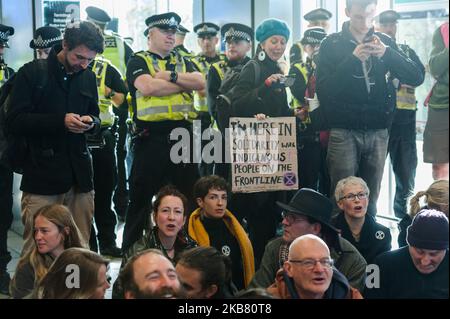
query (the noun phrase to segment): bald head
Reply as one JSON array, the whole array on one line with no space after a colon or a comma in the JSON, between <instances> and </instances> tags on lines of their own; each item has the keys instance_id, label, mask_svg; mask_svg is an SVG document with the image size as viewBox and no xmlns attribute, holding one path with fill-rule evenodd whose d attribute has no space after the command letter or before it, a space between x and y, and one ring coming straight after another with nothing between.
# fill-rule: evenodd
<instances>
[{"instance_id":1,"label":"bald head","mask_svg":"<svg viewBox=\"0 0 450 319\"><path fill-rule=\"evenodd\" d=\"M314 254L314 252L323 256L325 253L329 258L330 254L329 248L326 243L319 237L315 235L311 234L307 234L299 237L294 240L291 244L289 250L289 259L295 259L312 258L308 255Z\"/></svg>"}]
</instances>

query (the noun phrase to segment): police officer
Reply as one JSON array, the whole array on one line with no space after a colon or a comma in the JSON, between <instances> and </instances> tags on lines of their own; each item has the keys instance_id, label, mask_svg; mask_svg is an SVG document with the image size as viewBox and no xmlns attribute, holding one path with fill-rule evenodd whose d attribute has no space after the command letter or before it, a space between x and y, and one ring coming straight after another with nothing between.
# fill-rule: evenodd
<instances>
[{"instance_id":1,"label":"police officer","mask_svg":"<svg viewBox=\"0 0 450 319\"><path fill-rule=\"evenodd\" d=\"M190 31L181 25L180 25L177 32L176 33L176 45L174 49L178 52L181 56L189 58L189 59L194 57L194 53L188 50L184 45L185 38L187 33L190 33Z\"/></svg>"},{"instance_id":2,"label":"police officer","mask_svg":"<svg viewBox=\"0 0 450 319\"><path fill-rule=\"evenodd\" d=\"M13 218L12 210L13 200L12 192L13 184L13 173L2 161L2 157L3 147L6 146L3 134L3 127L0 125L0 294L9 294L9 286L10 278L7 269L7 265L11 259L11 256L7 249L7 233L11 225ZM14 28L6 25L0 24L0 87L14 74L14 70L7 66L3 58L4 49L9 47L8 42L9 37L14 34Z\"/></svg>"},{"instance_id":3,"label":"police officer","mask_svg":"<svg viewBox=\"0 0 450 319\"><path fill-rule=\"evenodd\" d=\"M194 31L197 35L198 39L198 44L201 48L201 52L191 60L197 70L202 73L205 79L206 79L208 73L211 65L216 62L225 60L225 55L218 53L216 48L219 41L218 34L220 27L213 23L207 22L198 24L194 27ZM211 117L208 110L206 91L196 91L194 98L194 106L199 115L199 120L201 120L201 132L207 129L211 126ZM200 176L204 176L212 174L213 166L202 161L199 167ZM202 149L208 141L202 140Z\"/></svg>"},{"instance_id":4,"label":"police officer","mask_svg":"<svg viewBox=\"0 0 450 319\"><path fill-rule=\"evenodd\" d=\"M112 65L116 67L122 75L126 75L126 66L133 52L127 41L114 32L105 31L106 25L111 19L107 12L97 7L89 6L86 10L88 20L96 24L102 30L105 41L105 49L103 56L110 61ZM119 219L124 220L128 206L128 198L127 177L125 165L125 159L127 154L125 145L127 133L128 104L124 102L119 108L113 108L114 113L119 117L118 125L118 138L116 151L117 153L117 163L118 173L117 186L114 195L114 207Z\"/></svg>"},{"instance_id":5,"label":"police officer","mask_svg":"<svg viewBox=\"0 0 450 319\"><path fill-rule=\"evenodd\" d=\"M396 110L390 132L388 148L395 178L396 184L396 191L394 201L394 208L395 216L401 219L407 214L407 200L413 194L415 186L415 179L417 163L418 162L416 144L416 117L417 103L416 99L415 88L401 83L396 79L393 80L394 84L397 88L397 101ZM376 19L378 29L392 38L396 40L397 24L400 16L395 10L389 10L381 13ZM424 75L425 69L415 51L405 44L399 44L398 46L401 51L418 66Z\"/></svg>"},{"instance_id":6,"label":"police officer","mask_svg":"<svg viewBox=\"0 0 450 319\"><path fill-rule=\"evenodd\" d=\"M322 8L318 8L311 11L305 14L303 18L307 21L309 22L307 28L318 27L320 27L324 29L326 33L328 33L330 25L329 21L332 17L332 13L327 10Z\"/></svg>"},{"instance_id":7,"label":"police officer","mask_svg":"<svg viewBox=\"0 0 450 319\"><path fill-rule=\"evenodd\" d=\"M91 231L90 242L91 250L96 251L100 245L100 254L115 257L121 257L121 250L117 247L115 242L116 238L115 230L116 222L116 217L114 213L111 209L111 203L114 189L116 185L117 175L117 170L115 152L116 138L114 125L115 121L114 107L118 107L124 102L127 91L120 72L107 60L102 56L98 55L90 66L96 76L98 93L101 125L101 131L94 136L88 136L88 144L92 151L95 196L94 201L94 217L97 230L97 237L94 227Z\"/></svg>"},{"instance_id":8,"label":"police officer","mask_svg":"<svg viewBox=\"0 0 450 319\"><path fill-rule=\"evenodd\" d=\"M148 42L148 51L142 51L135 54L128 63L127 78L133 105L133 121L136 128L134 139L134 155L130 179L130 205L124 230L122 250L126 251L132 244L140 238L150 213L152 196L167 182L172 183L192 201L192 188L198 176L198 171L192 161L189 143L184 144L182 151L189 156L184 163L173 156L179 156L179 151L172 152L182 142L172 141L170 137L173 130L177 129L173 137L177 138L179 132L192 132L192 120L197 117L193 104L192 90L205 90L205 82L201 73L196 72L192 64L173 50L175 43L175 34L181 19L176 13L170 12L164 14L154 15L146 19ZM193 211L194 203L190 202L191 206L189 211ZM175 212L170 212L168 218Z\"/></svg>"},{"instance_id":9,"label":"police officer","mask_svg":"<svg viewBox=\"0 0 450 319\"><path fill-rule=\"evenodd\" d=\"M326 36L325 30L320 27L314 27L309 29L305 30L304 35L300 42L307 56L305 62L301 62L291 65L290 74L294 76L296 80L294 85L290 87L293 97L291 103L291 107L296 111L298 125L297 129L299 172L299 185L303 187L319 190L319 177L326 174L326 168L325 155L320 142L320 130L322 126L320 114L320 110L316 108L320 105L315 92L315 75L317 55L321 42Z\"/></svg>"},{"instance_id":10,"label":"police officer","mask_svg":"<svg viewBox=\"0 0 450 319\"><path fill-rule=\"evenodd\" d=\"M221 37L226 43L226 56L225 60L213 63L210 68L207 79L208 105L210 114L218 125L219 130L224 134L226 125L219 117L220 115L217 111L216 101L219 94L225 93L220 91L221 85L226 73L231 69L238 71L251 59L247 55L251 49L254 35L253 29L245 25L237 23L230 23L222 26L221 31ZM228 166L225 162L225 141L222 139L222 163L215 163L214 170L214 174L221 176L226 179L228 178Z\"/></svg>"},{"instance_id":11,"label":"police officer","mask_svg":"<svg viewBox=\"0 0 450 319\"><path fill-rule=\"evenodd\" d=\"M61 31L57 28L49 26L45 26L37 29L34 33L33 39L30 42L29 46L36 51L37 57L39 59L47 59L51 49L55 44L60 44L63 38Z\"/></svg>"}]
</instances>

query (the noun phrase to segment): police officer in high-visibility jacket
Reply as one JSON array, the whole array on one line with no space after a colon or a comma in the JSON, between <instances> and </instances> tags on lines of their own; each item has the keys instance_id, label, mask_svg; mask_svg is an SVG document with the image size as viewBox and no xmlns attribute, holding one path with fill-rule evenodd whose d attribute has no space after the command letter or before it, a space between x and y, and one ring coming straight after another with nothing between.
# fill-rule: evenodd
<instances>
[{"instance_id":1,"label":"police officer in high-visibility jacket","mask_svg":"<svg viewBox=\"0 0 450 319\"><path fill-rule=\"evenodd\" d=\"M9 294L9 287L10 277L7 271L7 265L11 259L11 255L7 249L7 233L12 223L13 217L12 211L13 199L12 193L13 183L13 174L12 170L2 163L2 153L6 144L3 134L3 127L0 127L0 293L5 294ZM14 28L6 25L0 24L0 87L14 74L14 70L12 68L8 67L3 58L4 48L9 48L8 42L9 36L14 35Z\"/></svg>"},{"instance_id":2,"label":"police officer in high-visibility jacket","mask_svg":"<svg viewBox=\"0 0 450 319\"><path fill-rule=\"evenodd\" d=\"M208 106L210 114L213 118L222 134L225 134L225 120L219 119L219 115L216 104L218 96L223 93L219 90L226 73L231 69L240 70L250 59L247 55L252 47L254 33L253 29L245 25L237 23L229 23L222 26L221 31L221 37L226 43L226 59L222 61L216 62L211 65L207 78L207 88ZM222 163L214 163L214 174L221 176L226 179L228 178L229 165L225 161L225 149L224 140L222 140L223 145L222 152Z\"/></svg>"},{"instance_id":3,"label":"police officer in high-visibility jacket","mask_svg":"<svg viewBox=\"0 0 450 319\"><path fill-rule=\"evenodd\" d=\"M216 47L219 42L218 33L220 31L220 27L213 23L207 22L198 24L194 28L194 32L197 33L198 39L198 44L201 48L201 52L191 60L197 70L202 73L206 80L211 65L216 62L225 60L225 55L219 53ZM204 91L199 91L195 92L194 103L195 108L199 115L199 119L201 120L201 131L202 133L211 126L211 117L208 111L207 96L206 90ZM199 167L200 176L204 176L212 174L213 169L213 165L202 162ZM202 141L202 148L209 142L207 141Z\"/></svg>"},{"instance_id":4,"label":"police officer in high-visibility jacket","mask_svg":"<svg viewBox=\"0 0 450 319\"><path fill-rule=\"evenodd\" d=\"M106 29L106 24L112 20L107 12L97 7L89 6L86 10L88 20L96 24L103 32L105 47L103 55L112 65L116 67L124 77L126 73L126 66L128 61L132 55L133 51L127 41L118 34ZM116 150L117 158L117 165L118 173L117 186L114 193L114 208L120 220L124 220L128 206L128 195L127 178L125 164L125 159L127 155L125 144L127 136L127 127L126 122L128 118L128 104L124 103L119 107L113 108L113 112L118 116L119 120L117 124L118 138Z\"/></svg>"},{"instance_id":5,"label":"police officer in high-visibility jacket","mask_svg":"<svg viewBox=\"0 0 450 319\"><path fill-rule=\"evenodd\" d=\"M315 89L315 73L316 69L317 55L321 42L326 36L325 30L320 27L314 27L305 30L304 35L300 42L306 55L306 61L291 64L290 74L295 76L296 81L294 85L290 87L292 95L291 107L295 110L298 118L297 133L298 162L299 186L309 188L319 191L319 181L330 186L326 181L326 149L322 148L320 137L320 131L324 126L321 122L319 103ZM324 189L323 192L329 192Z\"/></svg>"},{"instance_id":6,"label":"police officer in high-visibility jacket","mask_svg":"<svg viewBox=\"0 0 450 319\"><path fill-rule=\"evenodd\" d=\"M176 45L174 49L174 50L178 52L181 56L189 58L189 59L194 57L196 55L195 54L187 49L184 45L185 38L187 33L190 33L190 31L181 25L180 25L176 33Z\"/></svg>"},{"instance_id":7,"label":"police officer in high-visibility jacket","mask_svg":"<svg viewBox=\"0 0 450 319\"><path fill-rule=\"evenodd\" d=\"M397 89L397 104L393 122L390 131L388 149L395 177L396 187L396 191L394 201L394 210L395 216L401 219L407 214L407 199L414 194L416 169L418 160L417 156L416 141L416 117L417 103L416 99L415 88L401 83L395 78L394 83ZM397 25L400 16L395 10L389 10L381 13L376 19L378 30L390 36L391 38L396 39ZM425 68L421 62L415 51L405 44L399 44L399 49L418 66L422 73L425 73Z\"/></svg>"},{"instance_id":8,"label":"police officer in high-visibility jacket","mask_svg":"<svg viewBox=\"0 0 450 319\"><path fill-rule=\"evenodd\" d=\"M127 91L125 84L119 71L107 60L102 56L97 56L90 66L96 76L99 101L99 105L101 125L101 131L97 134L88 138L88 145L90 145L93 162L95 196L94 201L94 216L97 232L93 229L91 230L90 243L91 249L96 251L99 246L101 254L114 257L121 257L121 250L117 247L115 242L116 238L115 230L116 222L116 217L111 208L111 203L114 190L116 186L117 178L117 169L115 153L116 142L115 115L113 112L113 107L118 107L124 102Z\"/></svg>"},{"instance_id":9,"label":"police officer in high-visibility jacket","mask_svg":"<svg viewBox=\"0 0 450 319\"><path fill-rule=\"evenodd\" d=\"M133 121L136 128L134 139L134 155L130 179L130 204L124 229L122 250L126 251L132 244L140 238L149 218L152 198L157 191L166 183L172 183L192 201L192 188L198 176L197 168L192 163L190 143L185 144L189 157L185 162L191 163L179 163L171 152L174 145L180 144L178 140L172 140L171 136L177 139L181 132L188 132L192 134L192 122L197 116L193 104L193 90L205 90L205 81L202 74L196 71L190 62L173 51L175 44L175 34L181 19L176 13L169 12L164 14L154 15L146 19L148 42L148 51L142 51L135 54L130 60L127 67L127 80L132 98L133 110ZM176 212L170 212L169 217Z\"/></svg>"}]
</instances>

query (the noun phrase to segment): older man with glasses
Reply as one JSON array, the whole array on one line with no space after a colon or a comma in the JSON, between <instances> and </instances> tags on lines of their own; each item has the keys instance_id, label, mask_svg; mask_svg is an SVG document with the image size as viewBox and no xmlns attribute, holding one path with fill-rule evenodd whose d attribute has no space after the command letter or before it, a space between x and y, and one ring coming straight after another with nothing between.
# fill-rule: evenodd
<instances>
[{"instance_id":1,"label":"older man with glasses","mask_svg":"<svg viewBox=\"0 0 450 319\"><path fill-rule=\"evenodd\" d=\"M342 212L334 218L332 222L335 227L339 229L343 238L347 239L350 243L356 247L369 264L380 254L391 250L391 243L392 239L390 229L376 222L374 217L367 214L367 210L369 201L369 189L365 181L358 177L350 176L339 181L335 190L335 198L338 206Z\"/></svg>"},{"instance_id":2,"label":"older man with glasses","mask_svg":"<svg viewBox=\"0 0 450 319\"><path fill-rule=\"evenodd\" d=\"M361 299L362 297L358 290L350 286L347 279L337 269L333 268L333 260L330 255L330 251L326 243L320 238L309 233L294 240L289 249L288 260L284 263L283 268L278 271L274 284L266 290L273 295L282 299Z\"/></svg>"},{"instance_id":3,"label":"older man with glasses","mask_svg":"<svg viewBox=\"0 0 450 319\"><path fill-rule=\"evenodd\" d=\"M336 261L336 267L348 280L352 286L360 290L364 288L366 266L366 262L356 248L345 239L340 236L336 228L331 225L332 205L330 200L315 190L304 188L299 190L288 204L276 202L284 210L282 217L283 235L269 242L266 246L260 267L253 278L250 284L250 288L261 287L266 288L272 284L277 272L284 264L288 260L289 246L300 236L311 234L320 237L327 245L330 249L332 258Z\"/></svg>"}]
</instances>

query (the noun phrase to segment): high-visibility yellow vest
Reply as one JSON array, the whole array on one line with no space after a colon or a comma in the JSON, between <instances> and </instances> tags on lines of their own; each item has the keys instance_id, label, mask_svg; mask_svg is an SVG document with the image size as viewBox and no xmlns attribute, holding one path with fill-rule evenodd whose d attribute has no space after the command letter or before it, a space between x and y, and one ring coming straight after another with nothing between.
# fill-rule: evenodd
<instances>
[{"instance_id":1,"label":"high-visibility yellow vest","mask_svg":"<svg viewBox=\"0 0 450 319\"><path fill-rule=\"evenodd\" d=\"M416 101L415 89L411 87L402 86L398 91L397 94L397 109L408 110L416 111Z\"/></svg>"},{"instance_id":2,"label":"high-visibility yellow vest","mask_svg":"<svg viewBox=\"0 0 450 319\"><path fill-rule=\"evenodd\" d=\"M206 80L211 64L202 56L197 56L193 58L192 57L191 61L203 75L205 79ZM204 97L200 96L198 92L195 92L194 97L194 107L196 111L201 112L208 112L207 98L205 95ZM225 56L221 54L218 56L220 57L220 61L224 61L225 60Z\"/></svg>"},{"instance_id":3,"label":"high-visibility yellow vest","mask_svg":"<svg viewBox=\"0 0 450 319\"><path fill-rule=\"evenodd\" d=\"M0 87L2 87L11 76L9 69L5 66L7 65L2 65L0 68Z\"/></svg>"},{"instance_id":4,"label":"high-visibility yellow vest","mask_svg":"<svg viewBox=\"0 0 450 319\"><path fill-rule=\"evenodd\" d=\"M301 75L302 74L303 76L306 84L307 82L308 84L308 70L305 64L303 63L297 63L293 65L295 66L294 67L298 69ZM290 106L291 109L295 109L303 107L303 106L299 100L292 95Z\"/></svg>"},{"instance_id":5,"label":"high-visibility yellow vest","mask_svg":"<svg viewBox=\"0 0 450 319\"><path fill-rule=\"evenodd\" d=\"M225 69L227 68L227 64L226 61L220 61L212 64L212 66L217 72L219 76L221 81L224 79L225 73Z\"/></svg>"},{"instance_id":6,"label":"high-visibility yellow vest","mask_svg":"<svg viewBox=\"0 0 450 319\"><path fill-rule=\"evenodd\" d=\"M92 70L96 76L96 80L98 93L99 102L98 102L100 113L99 117L100 117L102 127L109 127L114 124L115 116L113 112L113 108L112 101L105 97L105 90L106 72L109 64L111 66L110 62L101 56L97 56L94 61L93 65Z\"/></svg>"},{"instance_id":7,"label":"high-visibility yellow vest","mask_svg":"<svg viewBox=\"0 0 450 319\"><path fill-rule=\"evenodd\" d=\"M187 52L180 47L176 47L174 50L180 55L184 58L188 58L189 60L193 58L194 56L194 54L190 52Z\"/></svg>"},{"instance_id":8,"label":"high-visibility yellow vest","mask_svg":"<svg viewBox=\"0 0 450 319\"><path fill-rule=\"evenodd\" d=\"M126 73L125 50L125 43L123 39L119 36L115 35L104 34L104 43L105 45L104 49L103 56L110 61L110 63L116 67L124 77Z\"/></svg>"},{"instance_id":9,"label":"high-visibility yellow vest","mask_svg":"<svg viewBox=\"0 0 450 319\"><path fill-rule=\"evenodd\" d=\"M136 116L139 121L154 122L171 120L175 121L182 120L196 119L197 115L193 107L193 99L192 95L186 92L177 93L162 97L148 96L144 96L138 91L136 91ZM154 76L157 71L165 71L166 69L167 60L161 60L148 52L140 52L135 54L143 59L144 59L148 67L151 76ZM186 66L182 57L173 52L170 55L170 64L175 65L177 73L186 73Z\"/></svg>"}]
</instances>

